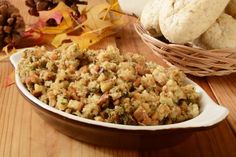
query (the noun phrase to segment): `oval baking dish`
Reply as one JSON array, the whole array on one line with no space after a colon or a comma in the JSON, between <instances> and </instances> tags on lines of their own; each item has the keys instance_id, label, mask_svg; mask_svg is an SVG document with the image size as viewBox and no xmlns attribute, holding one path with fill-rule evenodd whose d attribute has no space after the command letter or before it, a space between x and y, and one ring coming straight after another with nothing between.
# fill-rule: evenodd
<instances>
[{"instance_id":1,"label":"oval baking dish","mask_svg":"<svg viewBox=\"0 0 236 157\"><path fill-rule=\"evenodd\" d=\"M179 123L166 125L146 126L136 126L115 124L96 121L79 117L56 109L42 102L35 97L26 89L22 83L18 74L18 64L20 60L22 52L23 54L25 50L20 50L9 58L11 62L15 68L15 78L16 84L18 88L21 93L32 105L38 114L47 122L56 129L64 134L81 141L98 145L115 147L130 148L153 148L151 147L161 148L176 144L191 135L194 131L198 131L210 128L224 119L225 119L229 112L225 107L216 104L207 94L203 89L191 80L187 79L188 83L192 84L196 89L197 92L201 94L200 103L200 115L192 119Z\"/></svg>"}]
</instances>

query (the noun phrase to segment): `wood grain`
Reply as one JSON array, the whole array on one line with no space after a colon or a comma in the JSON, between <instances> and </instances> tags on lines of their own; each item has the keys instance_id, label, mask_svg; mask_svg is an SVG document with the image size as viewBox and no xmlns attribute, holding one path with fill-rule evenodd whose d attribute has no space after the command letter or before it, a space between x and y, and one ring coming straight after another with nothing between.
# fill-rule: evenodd
<instances>
[{"instance_id":1,"label":"wood grain","mask_svg":"<svg viewBox=\"0 0 236 157\"><path fill-rule=\"evenodd\" d=\"M118 157L153 157L160 156L164 157L175 156L191 156L195 157L199 156L208 157L213 156L234 157L236 153L236 137L231 127L235 125L235 120L236 114L235 107L236 87L235 82L236 80L235 75L226 76L224 77L202 78L190 77L196 82L205 89L210 96L221 103L230 108L231 112L228 119L230 124L225 120L216 127L207 131L197 132L187 140L176 146L170 148L159 150L135 150L113 149L96 146L91 145L74 140L62 134L55 130L41 119L32 109L30 104L20 95L15 85L5 88L4 83L6 76L8 76L13 69L9 62L0 62L0 157L55 157L66 157L73 156L88 157L92 156L99 157L109 157L113 156ZM164 65L164 62L159 58L153 55L150 50L142 42L133 29L132 24L135 19L130 18L130 24L121 30L115 37L110 37L93 47L95 48L104 47L104 45L111 44L115 45L123 51L139 53L145 56L149 59ZM28 16L26 8L24 5L24 0L9 0L13 3L18 5L28 24L29 23L35 20Z\"/></svg>"},{"instance_id":2,"label":"wood grain","mask_svg":"<svg viewBox=\"0 0 236 157\"><path fill-rule=\"evenodd\" d=\"M230 113L228 119L228 120L230 124L236 135L236 74L231 74L231 75L220 77L210 77L207 79L210 86L213 92L216 96L218 102L222 105L226 106L230 111Z\"/></svg>"}]
</instances>

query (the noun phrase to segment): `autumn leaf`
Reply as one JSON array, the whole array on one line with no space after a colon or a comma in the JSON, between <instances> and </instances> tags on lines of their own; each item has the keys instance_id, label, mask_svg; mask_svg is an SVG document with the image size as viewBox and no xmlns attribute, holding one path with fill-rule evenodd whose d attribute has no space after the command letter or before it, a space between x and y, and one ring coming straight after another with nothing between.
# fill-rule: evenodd
<instances>
[{"instance_id":1,"label":"autumn leaf","mask_svg":"<svg viewBox=\"0 0 236 157\"><path fill-rule=\"evenodd\" d=\"M5 87L8 87L14 84L15 82L15 71L13 71L6 77L5 82Z\"/></svg>"},{"instance_id":2,"label":"autumn leaf","mask_svg":"<svg viewBox=\"0 0 236 157\"><path fill-rule=\"evenodd\" d=\"M61 33L63 34L58 34L53 40L51 43L53 46L58 47L63 43L63 41L68 39L68 37L66 33Z\"/></svg>"},{"instance_id":3,"label":"autumn leaf","mask_svg":"<svg viewBox=\"0 0 236 157\"><path fill-rule=\"evenodd\" d=\"M55 35L56 34L44 34L37 31L33 29L29 29L25 31L23 37L23 41L27 41L30 43L20 43L23 45L27 44L26 45L28 46L26 47L32 46L44 44L48 44L49 43L54 39Z\"/></svg>"},{"instance_id":4,"label":"autumn leaf","mask_svg":"<svg viewBox=\"0 0 236 157\"><path fill-rule=\"evenodd\" d=\"M102 13L103 12L105 12L110 6L107 2L96 5L92 7L88 10L86 16L87 14L87 19L82 25L86 28L90 30L94 30L103 29L106 27L110 27L112 24L110 20L105 20L101 18L103 18Z\"/></svg>"},{"instance_id":5,"label":"autumn leaf","mask_svg":"<svg viewBox=\"0 0 236 157\"><path fill-rule=\"evenodd\" d=\"M55 12L52 17L56 22L58 25L60 24L63 18L63 15L58 11L59 12Z\"/></svg>"},{"instance_id":6,"label":"autumn leaf","mask_svg":"<svg viewBox=\"0 0 236 157\"><path fill-rule=\"evenodd\" d=\"M72 13L75 12L61 1L53 10L40 12L40 17L38 21L32 28L33 32L30 32L31 35L38 36L38 41L44 40L48 40L53 46L58 47L65 41L69 41L77 43L81 49L85 49L106 37L114 34L117 32L117 28L119 28L125 24L124 15L120 13L120 8L117 0L104 0L104 3L96 3L96 5L90 5L90 3L87 5L78 5L80 13L80 17L77 18L72 16ZM46 26L46 21L51 18L53 18L57 22L58 26ZM48 39L52 39L51 41Z\"/></svg>"},{"instance_id":7,"label":"autumn leaf","mask_svg":"<svg viewBox=\"0 0 236 157\"><path fill-rule=\"evenodd\" d=\"M115 33L116 32L111 29L106 29L101 32L103 33L99 32L90 31L92 32L86 32L79 36L69 36L69 37L73 42L78 43L80 49L86 49L90 46L96 43L104 38L109 36L115 34Z\"/></svg>"},{"instance_id":8,"label":"autumn leaf","mask_svg":"<svg viewBox=\"0 0 236 157\"><path fill-rule=\"evenodd\" d=\"M49 11L43 11L42 13L40 12L41 17L40 17L45 23L48 19L53 18L57 22L58 26L52 27L46 26L42 27L39 29L41 33L48 34L55 34L64 33L66 30L72 28L74 23L71 17L71 13L74 11L71 9L66 5L62 2L60 2L55 8Z\"/></svg>"},{"instance_id":9,"label":"autumn leaf","mask_svg":"<svg viewBox=\"0 0 236 157\"><path fill-rule=\"evenodd\" d=\"M8 55L10 55L16 52L16 49L15 48L10 46L11 45L7 45L1 49Z\"/></svg>"},{"instance_id":10,"label":"autumn leaf","mask_svg":"<svg viewBox=\"0 0 236 157\"><path fill-rule=\"evenodd\" d=\"M55 35L60 33L64 33L67 29L71 28L73 24L70 20L70 22L68 22L65 20L63 20L61 24L55 27L47 27L47 26L40 29L40 32L44 34L55 34Z\"/></svg>"},{"instance_id":11,"label":"autumn leaf","mask_svg":"<svg viewBox=\"0 0 236 157\"><path fill-rule=\"evenodd\" d=\"M39 14L40 20L41 20L45 22L49 19L52 18L54 18L58 23L59 21L58 25L60 23L59 19L63 17L59 17L63 15L63 13L67 13L69 14L75 11L73 11L73 10L64 3L63 2L59 2L57 6L53 9L48 11L41 11L39 12L40 16Z\"/></svg>"},{"instance_id":12,"label":"autumn leaf","mask_svg":"<svg viewBox=\"0 0 236 157\"><path fill-rule=\"evenodd\" d=\"M6 45L6 46L2 48L2 52L4 52L0 54L0 61L7 59L11 56L10 55L14 54L16 51L15 47L9 46L11 45Z\"/></svg>"}]
</instances>

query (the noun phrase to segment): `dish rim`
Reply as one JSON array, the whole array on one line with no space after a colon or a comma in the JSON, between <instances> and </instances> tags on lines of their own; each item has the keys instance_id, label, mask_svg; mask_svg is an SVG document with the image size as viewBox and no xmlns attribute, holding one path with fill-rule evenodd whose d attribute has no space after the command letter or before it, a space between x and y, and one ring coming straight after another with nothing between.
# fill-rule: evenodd
<instances>
[{"instance_id":1,"label":"dish rim","mask_svg":"<svg viewBox=\"0 0 236 157\"><path fill-rule=\"evenodd\" d=\"M156 131L160 130L179 129L196 128L205 127L209 127L214 125L225 119L229 113L228 109L214 102L204 90L197 84L188 78L187 77L187 82L191 84L195 87L196 91L200 93L201 95L200 102L201 100L201 113L196 117L195 118L178 123L164 125L142 126L127 125L104 122L97 121L81 117L68 113L61 111L42 102L31 94L25 87L21 81L19 76L18 73L18 64L20 60L22 52L23 53L27 49L35 49L33 48L26 48L26 49L22 49L10 56L10 60L15 69L15 79L17 87L26 98L30 100L30 103L33 103L46 110L52 112L68 119L91 125L101 126L103 127L123 130ZM209 118L209 119L205 121L201 121L205 119L205 118ZM203 102L207 104L202 104Z\"/></svg>"}]
</instances>

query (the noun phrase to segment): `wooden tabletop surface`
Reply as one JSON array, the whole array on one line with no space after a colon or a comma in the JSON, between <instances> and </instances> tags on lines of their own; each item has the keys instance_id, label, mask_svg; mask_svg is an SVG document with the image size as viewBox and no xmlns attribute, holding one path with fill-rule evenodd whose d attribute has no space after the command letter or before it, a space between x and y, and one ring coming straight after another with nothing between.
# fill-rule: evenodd
<instances>
[{"instance_id":1,"label":"wooden tabletop surface","mask_svg":"<svg viewBox=\"0 0 236 157\"><path fill-rule=\"evenodd\" d=\"M90 145L85 143L74 140L62 134L55 130L41 119L32 109L30 104L24 99L18 91L15 85L5 88L4 84L6 77L14 70L8 60L0 63L0 157L15 157L19 156L24 157L68 157L72 156L87 157L108 157L112 156L121 157L153 157L160 156L164 157L171 156L199 156L206 157L215 156L236 157L236 74L220 77L212 77L202 78L190 77L197 83L206 90L209 95L218 103L225 106L230 110L230 114L227 119L220 123L217 127L201 132L197 132L191 137L180 144L173 147L160 150L132 150L114 149ZM162 60L152 54L150 49L143 43L135 32L132 23L136 19L130 18L130 24L126 26L115 36L105 39L98 45L103 47L109 44L115 45L122 51L126 51L139 53L160 64L164 64ZM19 8L27 24L31 23L35 20L27 14L27 9L24 4L24 0L10 0L13 4Z\"/></svg>"}]
</instances>

